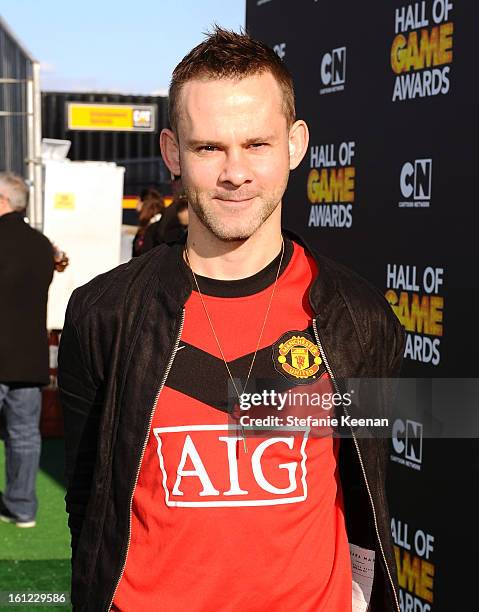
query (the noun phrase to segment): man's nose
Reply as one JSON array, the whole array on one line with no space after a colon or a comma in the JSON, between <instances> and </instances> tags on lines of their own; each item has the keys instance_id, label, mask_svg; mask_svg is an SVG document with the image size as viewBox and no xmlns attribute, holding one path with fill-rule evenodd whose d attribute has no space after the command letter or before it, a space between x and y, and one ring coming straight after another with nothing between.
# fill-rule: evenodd
<instances>
[{"instance_id":1,"label":"man's nose","mask_svg":"<svg viewBox=\"0 0 479 612\"><path fill-rule=\"evenodd\" d=\"M239 150L229 151L225 155L223 167L218 180L222 183L228 183L236 187L252 181L252 173L250 164L245 151Z\"/></svg>"}]
</instances>

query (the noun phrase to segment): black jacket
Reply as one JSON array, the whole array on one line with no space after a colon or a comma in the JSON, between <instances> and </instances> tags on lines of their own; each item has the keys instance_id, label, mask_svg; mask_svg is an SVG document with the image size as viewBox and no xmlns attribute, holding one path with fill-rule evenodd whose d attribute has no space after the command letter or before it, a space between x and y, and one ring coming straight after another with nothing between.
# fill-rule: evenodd
<instances>
[{"instance_id":1,"label":"black jacket","mask_svg":"<svg viewBox=\"0 0 479 612\"><path fill-rule=\"evenodd\" d=\"M13 212L0 216L0 382L33 385L49 384L49 372L48 347L46 327L46 314L48 290L54 271L54 258L52 244L45 236L25 223L20 213Z\"/></svg>"},{"instance_id":2,"label":"black jacket","mask_svg":"<svg viewBox=\"0 0 479 612\"><path fill-rule=\"evenodd\" d=\"M190 280L180 263L182 245L169 246L163 245L97 278L73 293L68 309L59 352L59 385L65 417L68 486L66 499L73 553L72 600L75 610L101 611L108 610L123 571L129 544L131 503L153 411L155 397L164 384L178 344L183 318L183 307L192 290ZM398 376L404 348L404 331L381 293L354 273L318 254L319 276L312 285L309 298L315 315L316 339L335 381L350 377L380 378ZM395 564L390 535L390 525L385 494L385 473L387 462L387 439L362 438L341 440L339 461L349 542L377 551L371 610L376 612L398 611ZM388 381L383 385L375 385L369 401L378 415L387 415L392 399L391 385ZM360 416L360 408L353 405L348 410L352 417Z\"/></svg>"}]
</instances>

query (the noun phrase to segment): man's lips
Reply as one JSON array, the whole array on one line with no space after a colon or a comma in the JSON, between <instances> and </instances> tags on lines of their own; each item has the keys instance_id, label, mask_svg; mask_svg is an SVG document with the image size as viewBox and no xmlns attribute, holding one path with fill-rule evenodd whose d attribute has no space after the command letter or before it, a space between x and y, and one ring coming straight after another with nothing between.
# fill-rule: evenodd
<instances>
[{"instance_id":1,"label":"man's lips","mask_svg":"<svg viewBox=\"0 0 479 612\"><path fill-rule=\"evenodd\" d=\"M214 199L225 202L232 203L239 203L249 201L253 199L254 199L255 195L249 195L251 196L247 196L239 198L235 197L236 198L226 197L215 197Z\"/></svg>"}]
</instances>

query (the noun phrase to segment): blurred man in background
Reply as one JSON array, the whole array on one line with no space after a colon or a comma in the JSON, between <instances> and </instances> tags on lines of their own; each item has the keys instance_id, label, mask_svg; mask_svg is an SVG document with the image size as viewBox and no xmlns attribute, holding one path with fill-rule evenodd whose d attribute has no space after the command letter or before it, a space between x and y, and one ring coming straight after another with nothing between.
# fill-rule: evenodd
<instances>
[{"instance_id":1,"label":"blurred man in background","mask_svg":"<svg viewBox=\"0 0 479 612\"><path fill-rule=\"evenodd\" d=\"M47 297L55 266L53 246L45 236L25 223L24 216L27 205L28 189L22 178L13 174L2 172L0 176L0 288L2 296L0 302L0 412L5 422L6 489L0 496L0 520L13 523L20 527L34 527L36 523L37 502L35 487L41 449L39 425L41 409L41 386L49 383L49 367L46 322ZM61 254L59 267L63 270L68 260Z\"/></svg>"}]
</instances>

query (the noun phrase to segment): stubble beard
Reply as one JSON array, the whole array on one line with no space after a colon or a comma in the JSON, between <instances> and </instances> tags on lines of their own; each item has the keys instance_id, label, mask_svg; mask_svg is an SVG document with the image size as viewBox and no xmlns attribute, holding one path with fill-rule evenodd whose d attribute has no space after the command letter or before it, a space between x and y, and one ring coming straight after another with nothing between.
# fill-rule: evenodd
<instances>
[{"instance_id":1,"label":"stubble beard","mask_svg":"<svg viewBox=\"0 0 479 612\"><path fill-rule=\"evenodd\" d=\"M216 215L212 207L209 203L214 196L204 192L202 193L185 187L185 193L193 211L204 227L208 230L218 239L226 242L243 241L251 237L263 224L271 215L280 203L282 193L272 194L266 198L262 196L256 196L261 201L260 205L255 206L253 211L246 216L244 212L240 212L237 219L232 221L230 216L227 221Z\"/></svg>"}]
</instances>

